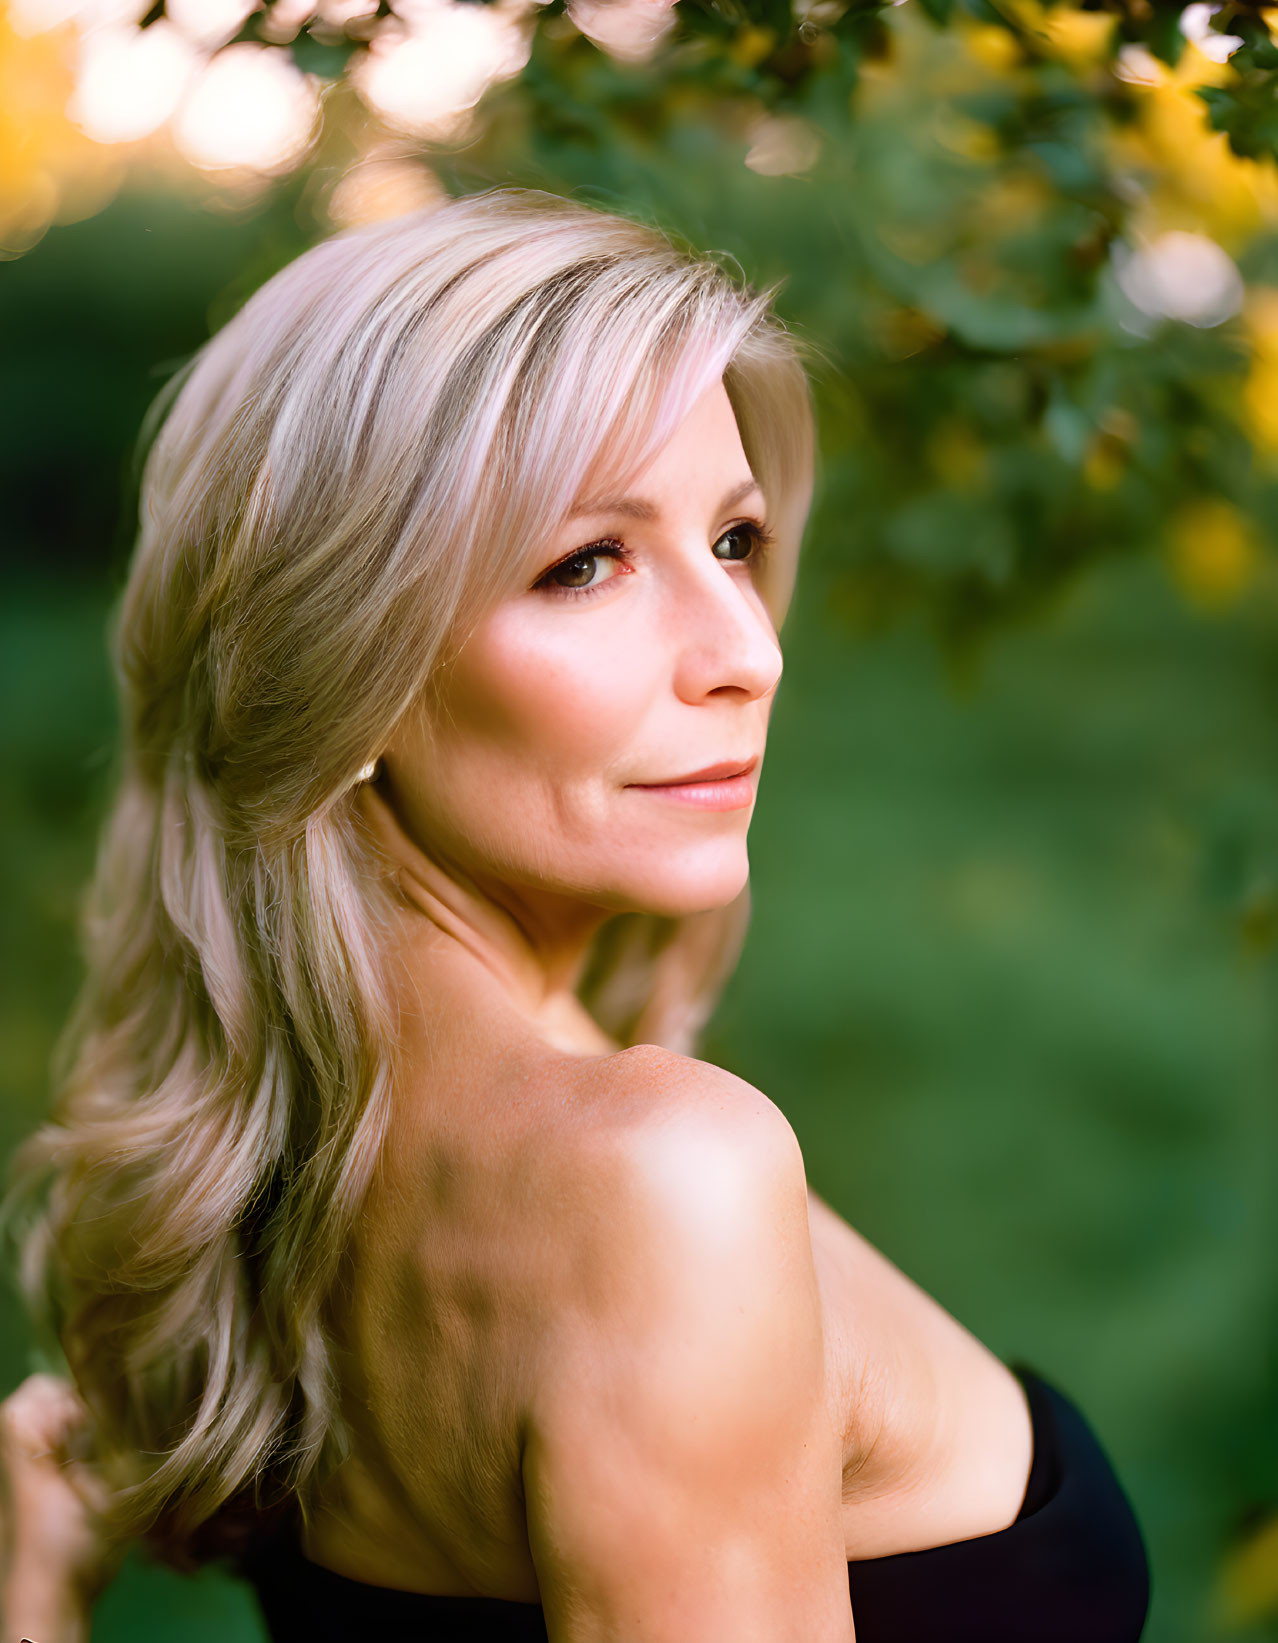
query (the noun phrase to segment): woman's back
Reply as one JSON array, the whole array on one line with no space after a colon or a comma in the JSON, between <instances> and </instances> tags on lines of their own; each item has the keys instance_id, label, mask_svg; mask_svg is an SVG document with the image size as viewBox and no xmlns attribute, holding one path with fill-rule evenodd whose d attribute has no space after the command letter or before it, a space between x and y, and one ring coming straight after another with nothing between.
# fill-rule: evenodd
<instances>
[{"instance_id":1,"label":"woman's back","mask_svg":"<svg viewBox=\"0 0 1278 1643\"><path fill-rule=\"evenodd\" d=\"M308 1555L346 1576L420 1591L547 1602L548 1556L563 1562L555 1581L598 1585L600 1571L668 1567L725 1519L724 1434L749 1488L763 1478L751 1521L766 1524L776 1551L760 1560L760 1583L790 1602L787 1583L824 1556L839 1567L837 1438L824 1410L821 1338L797 1142L776 1107L732 1075L650 1045L604 1054L548 1046L540 1029L519 1021L478 965L430 955L429 1007L404 1023L395 1109L380 1174L361 1215L344 1286L343 1352L355 1452L324 1493L305 1544ZM771 1428L796 1435L781 1479L768 1455ZM825 1552L810 1507L815 1494L828 1521ZM679 1511L687 1528L670 1547L662 1542ZM814 1591L813 1605L837 1626L837 1611ZM722 1279L712 1292L699 1271Z\"/></svg>"},{"instance_id":2,"label":"woman's back","mask_svg":"<svg viewBox=\"0 0 1278 1643\"><path fill-rule=\"evenodd\" d=\"M422 1591L536 1600L538 1584L528 1542L520 1459L535 1387L556 1372L556 1355L593 1302L590 1285L606 1286L628 1180L640 1156L660 1137L664 1172L690 1200L707 1189L715 1145L728 1151L750 1131L790 1131L776 1108L753 1087L716 1067L646 1045L612 1054L588 1021L557 1023L558 1048L516 1012L482 967L428 943L405 961L405 998L430 1000L403 1013L402 1075L381 1170L361 1216L345 1279L344 1399L353 1434L353 1456L324 1491L304 1548L314 1560L350 1577ZM1030 1423L1024 1393L1010 1371L813 1195L805 1237L821 1295L827 1413L841 1445L843 1538L847 1558L892 1554L999 1530L1014 1521L1030 1468Z\"/></svg>"},{"instance_id":3,"label":"woman's back","mask_svg":"<svg viewBox=\"0 0 1278 1643\"><path fill-rule=\"evenodd\" d=\"M524 1453L534 1389L553 1374L572 1321L592 1316L591 1289L612 1283L610 1244L628 1221L623 1200L636 1158L664 1136L663 1173L713 1200L716 1170L703 1145L719 1140L727 1151L751 1124L776 1135L786 1122L755 1089L717 1068L646 1045L611 1053L586 1023L558 1022L550 1045L473 974L456 993L434 968L431 1014L406 1021L405 1062L432 1069L415 1094L406 1088L349 1265L348 1407L354 1420L355 1453L326 1490L309 1529L263 1549L252 1570L276 1638L341 1636L357 1621L392 1640L419 1633L504 1643L545 1636L544 1594L531 1548ZM1013 1374L816 1197L809 1195L810 1251L821 1294L827 1412L842 1441L841 1522L858 1643L919 1643L943 1622L955 1636L999 1643L1028 1636L1134 1641L1142 1627L1149 1587L1138 1529L1102 1452L1070 1401L1024 1368ZM641 1464L635 1467L636 1508L661 1512ZM777 1537L788 1527L784 1502L774 1511Z\"/></svg>"},{"instance_id":4,"label":"woman's back","mask_svg":"<svg viewBox=\"0 0 1278 1643\"><path fill-rule=\"evenodd\" d=\"M531 1383L556 1321L572 1292L574 1257L588 1212L590 1188L582 1157L602 1084L593 1063L494 1032L502 1012L495 993L486 1031L466 1020L477 993L455 995L458 1014L449 1014L438 981L430 1019L406 1034L405 1061L417 1061L419 1073L398 1089L381 1168L361 1214L343 1282L350 1297L343 1313L343 1405L353 1435L353 1457L326 1491L307 1548L318 1560L344 1572L428 1590L535 1599L537 1590L521 1500L520 1446Z\"/></svg>"}]
</instances>

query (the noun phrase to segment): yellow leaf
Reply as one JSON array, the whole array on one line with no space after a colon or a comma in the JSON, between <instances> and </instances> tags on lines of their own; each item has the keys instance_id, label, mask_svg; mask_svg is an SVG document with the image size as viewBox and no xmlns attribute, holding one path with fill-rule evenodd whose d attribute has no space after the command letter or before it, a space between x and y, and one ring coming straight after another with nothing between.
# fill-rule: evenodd
<instances>
[{"instance_id":1,"label":"yellow leaf","mask_svg":"<svg viewBox=\"0 0 1278 1643\"><path fill-rule=\"evenodd\" d=\"M997 73L1004 73L1018 66L1022 59L1021 49L1013 33L1008 29L999 25L972 22L965 18L958 18L954 26L958 36L970 55L985 67Z\"/></svg>"},{"instance_id":2,"label":"yellow leaf","mask_svg":"<svg viewBox=\"0 0 1278 1643\"><path fill-rule=\"evenodd\" d=\"M1219 1579L1217 1597L1223 1626L1234 1628L1252 1624L1278 1614L1278 1515L1264 1522L1228 1554Z\"/></svg>"},{"instance_id":3,"label":"yellow leaf","mask_svg":"<svg viewBox=\"0 0 1278 1643\"><path fill-rule=\"evenodd\" d=\"M749 68L754 67L770 53L776 42L776 34L773 29L747 22L736 34L729 47L729 56L738 66Z\"/></svg>"},{"instance_id":4,"label":"yellow leaf","mask_svg":"<svg viewBox=\"0 0 1278 1643\"><path fill-rule=\"evenodd\" d=\"M1083 11L1068 7L1056 7L1045 15L1043 29L1055 53L1071 66L1082 67L1099 62L1108 57L1111 37L1118 18L1103 12Z\"/></svg>"},{"instance_id":5,"label":"yellow leaf","mask_svg":"<svg viewBox=\"0 0 1278 1643\"><path fill-rule=\"evenodd\" d=\"M1169 533L1167 547L1172 578L1190 603L1204 609L1221 608L1235 603L1251 582L1259 563L1252 527L1237 508L1222 498L1204 498L1186 505L1173 521Z\"/></svg>"},{"instance_id":6,"label":"yellow leaf","mask_svg":"<svg viewBox=\"0 0 1278 1643\"><path fill-rule=\"evenodd\" d=\"M1119 483L1125 470L1125 448L1121 442L1102 432L1090 442L1083 460L1082 471L1085 482L1093 489L1103 491L1112 489Z\"/></svg>"}]
</instances>

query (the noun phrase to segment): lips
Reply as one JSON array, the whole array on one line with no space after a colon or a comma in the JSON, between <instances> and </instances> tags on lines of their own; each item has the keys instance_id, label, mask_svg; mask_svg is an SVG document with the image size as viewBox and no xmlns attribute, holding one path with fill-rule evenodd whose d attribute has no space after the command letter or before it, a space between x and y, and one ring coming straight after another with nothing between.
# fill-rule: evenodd
<instances>
[{"instance_id":1,"label":"lips","mask_svg":"<svg viewBox=\"0 0 1278 1643\"><path fill-rule=\"evenodd\" d=\"M749 773L758 764L758 756L754 755L745 760L731 760L708 766L693 772L670 778L662 782L627 784L635 786L667 786L684 785L700 782L721 780Z\"/></svg>"}]
</instances>

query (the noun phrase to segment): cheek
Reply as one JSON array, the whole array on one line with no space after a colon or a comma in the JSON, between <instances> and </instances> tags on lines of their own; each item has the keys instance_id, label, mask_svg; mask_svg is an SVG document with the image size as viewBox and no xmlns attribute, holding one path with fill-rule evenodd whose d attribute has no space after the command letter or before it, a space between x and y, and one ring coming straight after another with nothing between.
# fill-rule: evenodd
<instances>
[{"instance_id":1,"label":"cheek","mask_svg":"<svg viewBox=\"0 0 1278 1643\"><path fill-rule=\"evenodd\" d=\"M471 637L454 672L445 729L470 756L497 758L512 775L516 765L529 765L542 780L606 774L613 764L628 770L627 757L633 755L635 734L655 693L652 646L633 648L619 632L601 633L602 625L573 620L573 613L553 613L550 620L521 620L512 612L493 620Z\"/></svg>"}]
</instances>

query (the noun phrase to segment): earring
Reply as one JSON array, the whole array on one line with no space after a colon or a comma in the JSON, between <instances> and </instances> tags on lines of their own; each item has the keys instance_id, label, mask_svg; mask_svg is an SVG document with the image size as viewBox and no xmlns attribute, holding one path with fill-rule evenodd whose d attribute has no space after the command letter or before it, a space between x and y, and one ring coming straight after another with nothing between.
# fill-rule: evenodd
<instances>
[{"instance_id":1,"label":"earring","mask_svg":"<svg viewBox=\"0 0 1278 1643\"><path fill-rule=\"evenodd\" d=\"M357 785L373 780L377 772L379 760L375 758L367 764L358 772L356 780Z\"/></svg>"}]
</instances>

